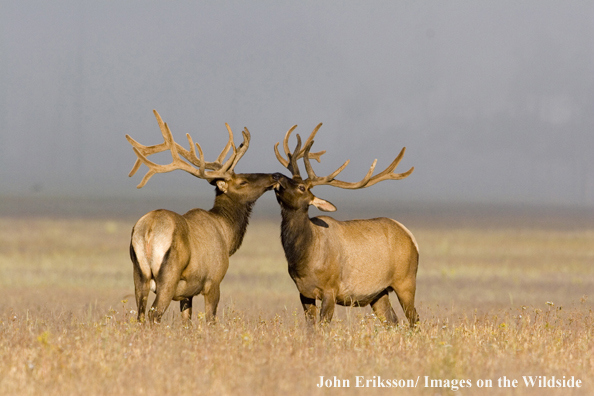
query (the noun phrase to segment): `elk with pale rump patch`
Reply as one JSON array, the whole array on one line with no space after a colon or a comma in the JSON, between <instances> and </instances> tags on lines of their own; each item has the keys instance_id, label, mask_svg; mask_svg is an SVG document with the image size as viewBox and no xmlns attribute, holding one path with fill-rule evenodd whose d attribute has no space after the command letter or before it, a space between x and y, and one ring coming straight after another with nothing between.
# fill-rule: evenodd
<instances>
[{"instance_id":1,"label":"elk with pale rump patch","mask_svg":"<svg viewBox=\"0 0 594 396\"><path fill-rule=\"evenodd\" d=\"M346 189L355 189L369 187L383 180L400 180L410 175L414 168L401 174L392 173L406 152L404 147L393 163L382 172L372 177L377 160L372 165L366 176L360 182L352 183L336 180L336 176L348 165L349 160L327 177L318 177L311 166L309 153L316 133L322 124L318 124L302 148L299 135L296 149L291 153L288 146L289 137L295 126L286 133L283 145L287 160L280 155L277 142L275 149L277 158L293 175L292 179L282 176L275 190L282 214L281 237L291 277L299 290L301 302L308 322L314 325L317 314L316 300L321 300L320 320L324 322L331 322L336 304L348 306L365 306L370 304L377 317L391 324L397 324L398 320L389 300L389 291L395 292L411 327L419 320L414 304L419 251L414 237L410 231L395 220L384 218L344 221L339 221L327 216L309 218L308 209L310 204L323 211L336 211L335 205L313 195L311 189L318 185L328 185ZM299 157L303 159L308 178L304 181L300 175L297 161ZM320 155L325 152L317 153L318 162Z\"/></svg>"},{"instance_id":2,"label":"elk with pale rump patch","mask_svg":"<svg viewBox=\"0 0 594 396\"><path fill-rule=\"evenodd\" d=\"M162 316L172 300L180 301L180 308L184 322L190 320L193 296L204 294L206 319L210 322L214 320L220 296L220 284L227 271L230 257L240 246L246 231L253 205L258 198L277 183L277 175L256 173L250 174L234 174L233 169L248 149L250 138L247 128L242 132L244 141L237 149L234 144L232 131L226 123L230 139L215 162L205 162L202 150L197 142L195 148L191 136L187 134L190 150L186 150L173 140L171 132L158 113L154 112L164 139L163 143L153 146L143 146L127 135L126 136L138 158L129 176L133 176L143 162L150 169L137 187L141 189L154 174L181 169L216 186L216 195L213 208L209 210L193 209L183 215L164 209L149 212L137 221L132 231L130 249L130 255L133 263L135 292L139 321L144 322L149 289L157 294L149 314L149 322L160 322ZM167 165L159 165L148 160L147 156L168 150L172 153L173 162ZM227 161L223 161L231 149L231 154Z\"/></svg>"}]
</instances>

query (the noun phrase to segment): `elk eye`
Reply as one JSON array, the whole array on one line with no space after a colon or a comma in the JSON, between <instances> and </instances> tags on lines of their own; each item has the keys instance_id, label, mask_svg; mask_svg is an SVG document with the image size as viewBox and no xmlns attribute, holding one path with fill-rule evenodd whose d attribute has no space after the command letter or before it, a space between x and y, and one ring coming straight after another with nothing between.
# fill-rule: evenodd
<instances>
[{"instance_id":1,"label":"elk eye","mask_svg":"<svg viewBox=\"0 0 594 396\"><path fill-rule=\"evenodd\" d=\"M305 192L305 187L301 185L300 184L299 189L301 192Z\"/></svg>"},{"instance_id":2,"label":"elk eye","mask_svg":"<svg viewBox=\"0 0 594 396\"><path fill-rule=\"evenodd\" d=\"M242 186L244 186L248 184L248 182L244 180L245 181L241 181L239 185Z\"/></svg>"}]
</instances>

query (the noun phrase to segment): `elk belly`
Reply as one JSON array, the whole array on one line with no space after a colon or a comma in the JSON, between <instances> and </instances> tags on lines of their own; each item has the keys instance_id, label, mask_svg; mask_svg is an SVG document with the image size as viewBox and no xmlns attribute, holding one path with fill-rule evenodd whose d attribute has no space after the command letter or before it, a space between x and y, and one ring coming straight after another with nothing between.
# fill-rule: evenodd
<instances>
[{"instance_id":1,"label":"elk belly","mask_svg":"<svg viewBox=\"0 0 594 396\"><path fill-rule=\"evenodd\" d=\"M336 299L339 305L351 306L365 306L369 304L381 293L390 287L391 279L389 275L379 276L376 273L376 277L362 276L349 276L340 283Z\"/></svg>"},{"instance_id":2,"label":"elk belly","mask_svg":"<svg viewBox=\"0 0 594 396\"><path fill-rule=\"evenodd\" d=\"M192 297L201 293L204 287L205 281L204 279L199 279L194 278L190 280L188 279L182 279L178 282L175 294L173 300L179 301L187 298Z\"/></svg>"},{"instance_id":3,"label":"elk belly","mask_svg":"<svg viewBox=\"0 0 594 396\"><path fill-rule=\"evenodd\" d=\"M339 305L344 306L363 307L369 305L376 297L380 292L370 294L368 295L360 294L338 295L335 302Z\"/></svg>"}]
</instances>

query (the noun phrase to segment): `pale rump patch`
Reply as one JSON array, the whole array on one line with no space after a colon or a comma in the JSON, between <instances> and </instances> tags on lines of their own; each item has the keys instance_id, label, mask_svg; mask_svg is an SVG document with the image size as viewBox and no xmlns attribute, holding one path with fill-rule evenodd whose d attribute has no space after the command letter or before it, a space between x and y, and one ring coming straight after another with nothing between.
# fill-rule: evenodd
<instances>
[{"instance_id":1,"label":"pale rump patch","mask_svg":"<svg viewBox=\"0 0 594 396\"><path fill-rule=\"evenodd\" d=\"M151 236L147 234L147 249L151 250L147 251L147 255L150 259L149 260L149 264L154 278L158 274L164 257L171 244L171 239L169 235L157 234Z\"/></svg>"},{"instance_id":2,"label":"pale rump patch","mask_svg":"<svg viewBox=\"0 0 594 396\"><path fill-rule=\"evenodd\" d=\"M144 232L140 231L135 231L132 237L132 244L135 251L140 269L145 277L151 279L156 277L159 272L163 259L171 244L171 235L168 233L155 233L151 226L147 226ZM144 228L138 225L134 230L141 230ZM139 223L144 219L142 218Z\"/></svg>"},{"instance_id":3,"label":"pale rump patch","mask_svg":"<svg viewBox=\"0 0 594 396\"><path fill-rule=\"evenodd\" d=\"M154 293L156 293L156 283L154 279L151 279L150 282L150 290Z\"/></svg>"},{"instance_id":4,"label":"pale rump patch","mask_svg":"<svg viewBox=\"0 0 594 396\"><path fill-rule=\"evenodd\" d=\"M398 224L410 237L414 244L417 251L418 254L419 252L419 247L417 242L414 236L404 225L397 221L393 219L389 219L391 220Z\"/></svg>"}]
</instances>

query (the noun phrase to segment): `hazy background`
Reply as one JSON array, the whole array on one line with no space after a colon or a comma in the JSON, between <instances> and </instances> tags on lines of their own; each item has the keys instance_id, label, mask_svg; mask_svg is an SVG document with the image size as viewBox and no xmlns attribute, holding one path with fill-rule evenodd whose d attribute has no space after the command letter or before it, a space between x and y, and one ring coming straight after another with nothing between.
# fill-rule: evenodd
<instances>
[{"instance_id":1,"label":"hazy background","mask_svg":"<svg viewBox=\"0 0 594 396\"><path fill-rule=\"evenodd\" d=\"M136 157L124 137L127 133L146 146L163 141L151 110L156 108L170 126L177 141L187 147L185 132L202 144L208 160L214 160L227 140L224 122L228 122L238 136L245 125L253 133L250 149L235 170L239 172L285 171L273 155L273 147L291 125L298 124L297 132L307 136L318 122L324 122L313 150L328 150L321 164L314 164L318 174L329 173L350 157L351 162L341 178L353 182L363 177L374 158L379 158L378 170L385 168L404 145L408 149L398 171L415 166L415 172L406 180L384 183L359 192L320 187L315 192L338 205L375 201L391 202L537 204L588 207L594 206L594 2L578 1L536 1L358 2L269 2L103 1L3 1L0 6L0 195L25 198L50 196L147 198L199 196L212 201L212 186L181 171L154 176L142 190L135 190L147 168L143 167L133 179L126 177ZM158 158L161 163L169 163L168 156Z\"/></svg>"}]
</instances>

